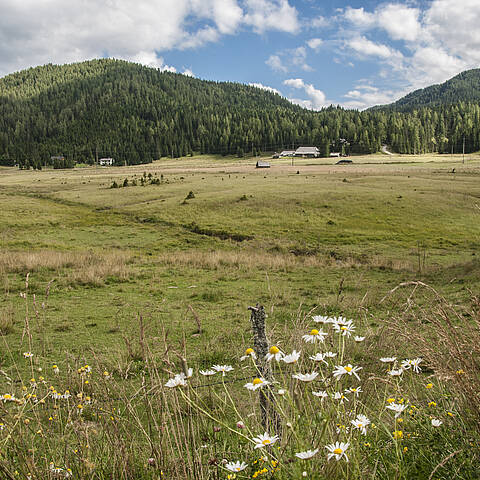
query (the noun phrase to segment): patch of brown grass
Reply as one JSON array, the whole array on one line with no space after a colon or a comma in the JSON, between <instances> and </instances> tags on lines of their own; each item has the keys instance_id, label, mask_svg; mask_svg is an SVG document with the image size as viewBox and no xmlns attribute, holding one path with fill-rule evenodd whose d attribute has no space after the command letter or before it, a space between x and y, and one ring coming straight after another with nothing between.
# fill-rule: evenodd
<instances>
[{"instance_id":1,"label":"patch of brown grass","mask_svg":"<svg viewBox=\"0 0 480 480\"><path fill-rule=\"evenodd\" d=\"M110 276L122 281L126 280L133 274L129 265L131 257L125 253L117 252L102 253L86 252L62 252L47 250L28 252L0 252L0 275L11 273L25 274L45 270L61 273L67 269L66 275L61 278L67 283L101 285Z\"/></svg>"}]
</instances>

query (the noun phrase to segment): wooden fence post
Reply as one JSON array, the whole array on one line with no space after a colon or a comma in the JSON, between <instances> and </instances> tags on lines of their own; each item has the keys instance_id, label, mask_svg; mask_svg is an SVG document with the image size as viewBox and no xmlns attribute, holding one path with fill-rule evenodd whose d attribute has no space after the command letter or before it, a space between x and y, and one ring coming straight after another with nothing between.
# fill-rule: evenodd
<instances>
[{"instance_id":1,"label":"wooden fence post","mask_svg":"<svg viewBox=\"0 0 480 480\"><path fill-rule=\"evenodd\" d=\"M269 351L268 342L266 336L265 322L266 314L263 306L258 304L254 307L247 307L251 312L250 320L252 328L254 344L254 349L257 356L256 365L259 376L273 383L273 377L270 366L265 357ZM275 398L272 392L273 384L259 389L259 396L262 426L267 433L272 431L279 436L281 432L280 418L274 407Z\"/></svg>"}]
</instances>

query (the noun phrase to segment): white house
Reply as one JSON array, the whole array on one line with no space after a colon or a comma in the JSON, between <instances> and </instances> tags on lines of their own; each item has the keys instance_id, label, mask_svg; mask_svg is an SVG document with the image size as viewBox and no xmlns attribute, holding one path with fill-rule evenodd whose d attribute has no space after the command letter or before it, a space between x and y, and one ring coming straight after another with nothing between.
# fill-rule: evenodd
<instances>
[{"instance_id":1,"label":"white house","mask_svg":"<svg viewBox=\"0 0 480 480\"><path fill-rule=\"evenodd\" d=\"M112 166L114 163L115 162L113 158L103 158L99 159L99 165L104 166Z\"/></svg>"}]
</instances>

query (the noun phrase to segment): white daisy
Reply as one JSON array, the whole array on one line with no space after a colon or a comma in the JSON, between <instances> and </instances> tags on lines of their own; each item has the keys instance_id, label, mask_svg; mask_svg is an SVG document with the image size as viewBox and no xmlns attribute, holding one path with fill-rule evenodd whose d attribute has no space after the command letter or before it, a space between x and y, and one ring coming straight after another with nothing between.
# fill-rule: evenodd
<instances>
[{"instance_id":1,"label":"white daisy","mask_svg":"<svg viewBox=\"0 0 480 480\"><path fill-rule=\"evenodd\" d=\"M349 447L349 443L339 442L338 441L334 444L324 446L329 452L327 459L329 460L334 457L338 462L343 456L348 463L348 458L345 452L348 448Z\"/></svg>"},{"instance_id":2,"label":"white daisy","mask_svg":"<svg viewBox=\"0 0 480 480\"><path fill-rule=\"evenodd\" d=\"M393 369L388 371L388 375L394 376L398 376L402 375L403 371L402 367L397 370Z\"/></svg>"},{"instance_id":3,"label":"white daisy","mask_svg":"<svg viewBox=\"0 0 480 480\"><path fill-rule=\"evenodd\" d=\"M230 471L235 472L239 472L245 469L248 465L247 463L238 461L236 462L229 462L224 466Z\"/></svg>"},{"instance_id":4,"label":"white daisy","mask_svg":"<svg viewBox=\"0 0 480 480\"><path fill-rule=\"evenodd\" d=\"M286 364L296 363L300 357L301 352L297 352L295 349L291 354L286 355L282 358L283 362L288 363Z\"/></svg>"},{"instance_id":5,"label":"white daisy","mask_svg":"<svg viewBox=\"0 0 480 480\"><path fill-rule=\"evenodd\" d=\"M354 338L355 342L362 342L364 341L366 337L362 336L364 337L360 336L355 336Z\"/></svg>"},{"instance_id":6,"label":"white daisy","mask_svg":"<svg viewBox=\"0 0 480 480\"><path fill-rule=\"evenodd\" d=\"M380 361L384 363L392 363L396 361L397 357L383 357L379 359L381 360Z\"/></svg>"},{"instance_id":7,"label":"white daisy","mask_svg":"<svg viewBox=\"0 0 480 480\"><path fill-rule=\"evenodd\" d=\"M433 419L431 420L432 426L437 427L441 426L444 423L440 420L436 419Z\"/></svg>"},{"instance_id":8,"label":"white daisy","mask_svg":"<svg viewBox=\"0 0 480 480\"><path fill-rule=\"evenodd\" d=\"M412 368L412 370L416 372L417 373L418 373L422 370L419 368L419 364L423 361L422 360L421 358L417 358L412 360L408 359L404 360L401 364L401 367L405 370Z\"/></svg>"},{"instance_id":9,"label":"white daisy","mask_svg":"<svg viewBox=\"0 0 480 480\"><path fill-rule=\"evenodd\" d=\"M339 392L335 392L333 395L333 399L335 400L339 400L340 402L338 403L343 404L344 399L346 401L350 401L342 394L344 393Z\"/></svg>"},{"instance_id":10,"label":"white daisy","mask_svg":"<svg viewBox=\"0 0 480 480\"><path fill-rule=\"evenodd\" d=\"M337 322L333 324L336 333L340 333L341 335L350 337L352 333L354 333L356 327L353 325L353 321L351 320L347 320L349 321L344 320L340 321L337 318Z\"/></svg>"},{"instance_id":11,"label":"white daisy","mask_svg":"<svg viewBox=\"0 0 480 480\"><path fill-rule=\"evenodd\" d=\"M328 365L328 364L325 360L325 358L332 358L336 356L337 354L333 352L327 352L323 353L318 353L313 356L308 357L313 361L322 362Z\"/></svg>"},{"instance_id":12,"label":"white daisy","mask_svg":"<svg viewBox=\"0 0 480 480\"><path fill-rule=\"evenodd\" d=\"M272 361L270 360L274 359L277 361L279 361L283 358L284 354L277 346L271 346L268 353L266 354L265 359L268 361Z\"/></svg>"},{"instance_id":13,"label":"white daisy","mask_svg":"<svg viewBox=\"0 0 480 480\"><path fill-rule=\"evenodd\" d=\"M316 455L318 453L319 449L314 449L316 450L308 450L303 452L295 453L295 456L301 459L309 459Z\"/></svg>"},{"instance_id":14,"label":"white daisy","mask_svg":"<svg viewBox=\"0 0 480 480\"><path fill-rule=\"evenodd\" d=\"M353 428L359 429L362 434L365 435L367 434L366 427L372 422L364 415L357 415L356 419L351 421L351 424L355 427Z\"/></svg>"},{"instance_id":15,"label":"white daisy","mask_svg":"<svg viewBox=\"0 0 480 480\"><path fill-rule=\"evenodd\" d=\"M333 318L326 316L319 315L315 316L312 316L313 321L317 323L325 324L332 323Z\"/></svg>"},{"instance_id":16,"label":"white daisy","mask_svg":"<svg viewBox=\"0 0 480 480\"><path fill-rule=\"evenodd\" d=\"M322 400L327 397L328 397L328 393L326 391L322 391L314 392L312 390L312 394L317 397L321 398Z\"/></svg>"},{"instance_id":17,"label":"white daisy","mask_svg":"<svg viewBox=\"0 0 480 480\"><path fill-rule=\"evenodd\" d=\"M315 379L318 375L318 373L317 372L313 372L309 374L303 374L299 373L297 374L293 374L292 377L301 381L305 382L309 382L315 380Z\"/></svg>"},{"instance_id":18,"label":"white daisy","mask_svg":"<svg viewBox=\"0 0 480 480\"><path fill-rule=\"evenodd\" d=\"M262 434L264 435L259 435L259 436L252 439L255 444L255 448L262 448L269 445L273 445L279 438L278 435L271 436L266 433Z\"/></svg>"},{"instance_id":19,"label":"white daisy","mask_svg":"<svg viewBox=\"0 0 480 480\"><path fill-rule=\"evenodd\" d=\"M170 379L166 382L165 386L169 388L174 388L178 386L185 386L187 385L186 378L184 374L185 373L181 373L174 376L174 377Z\"/></svg>"},{"instance_id":20,"label":"white daisy","mask_svg":"<svg viewBox=\"0 0 480 480\"><path fill-rule=\"evenodd\" d=\"M352 387L345 390L345 393L350 394L348 393L353 393L357 398L361 392L362 393L363 391L361 387L362 386L357 386L359 387Z\"/></svg>"},{"instance_id":21,"label":"white daisy","mask_svg":"<svg viewBox=\"0 0 480 480\"><path fill-rule=\"evenodd\" d=\"M233 367L229 365L215 365L211 367L213 368L212 369L218 372L222 372L222 376L225 376L225 373L233 370Z\"/></svg>"},{"instance_id":22,"label":"white daisy","mask_svg":"<svg viewBox=\"0 0 480 480\"><path fill-rule=\"evenodd\" d=\"M247 348L244 355L239 359L242 361L246 360L247 358L251 358L255 360L257 357L253 348Z\"/></svg>"},{"instance_id":23,"label":"white daisy","mask_svg":"<svg viewBox=\"0 0 480 480\"><path fill-rule=\"evenodd\" d=\"M271 382L268 381L262 378L256 378L250 383L248 383L243 386L248 389L253 391L257 389L270 384Z\"/></svg>"},{"instance_id":24,"label":"white daisy","mask_svg":"<svg viewBox=\"0 0 480 480\"><path fill-rule=\"evenodd\" d=\"M386 406L386 408L391 410L395 412L395 418L398 418L403 412L407 407L407 405L403 404L398 404L393 402Z\"/></svg>"},{"instance_id":25,"label":"white daisy","mask_svg":"<svg viewBox=\"0 0 480 480\"><path fill-rule=\"evenodd\" d=\"M336 378L341 378L343 374L347 374L351 376L352 374L359 380L361 379L360 378L357 373L358 371L362 369L362 367L357 366L353 366L350 364L346 365L348 366L336 366L334 371L333 372L333 376Z\"/></svg>"},{"instance_id":26,"label":"white daisy","mask_svg":"<svg viewBox=\"0 0 480 480\"><path fill-rule=\"evenodd\" d=\"M303 335L303 340L308 343L324 342L326 336L328 336L328 333L327 333L322 330L312 329L310 333L310 334Z\"/></svg>"},{"instance_id":27,"label":"white daisy","mask_svg":"<svg viewBox=\"0 0 480 480\"><path fill-rule=\"evenodd\" d=\"M25 358L31 358L33 357L33 353L29 352L24 352L23 355Z\"/></svg>"},{"instance_id":28,"label":"white daisy","mask_svg":"<svg viewBox=\"0 0 480 480\"><path fill-rule=\"evenodd\" d=\"M216 371L211 369L209 370L200 370L199 373L204 376L209 376L214 375L218 372Z\"/></svg>"}]
</instances>

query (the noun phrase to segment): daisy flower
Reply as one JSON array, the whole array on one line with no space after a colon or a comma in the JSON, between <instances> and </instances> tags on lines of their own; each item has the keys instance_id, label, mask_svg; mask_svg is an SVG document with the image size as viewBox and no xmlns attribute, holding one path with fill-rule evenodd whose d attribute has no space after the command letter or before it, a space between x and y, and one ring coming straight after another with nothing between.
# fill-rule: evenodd
<instances>
[{"instance_id":1,"label":"daisy flower","mask_svg":"<svg viewBox=\"0 0 480 480\"><path fill-rule=\"evenodd\" d=\"M351 421L351 425L352 424L354 428L359 429L362 434L365 435L367 434L366 427L372 422L364 415L357 415L356 419Z\"/></svg>"},{"instance_id":2,"label":"daisy flower","mask_svg":"<svg viewBox=\"0 0 480 480\"><path fill-rule=\"evenodd\" d=\"M265 358L267 361L271 361L273 359L277 360L275 361L280 361L284 355L277 346L272 346L269 348L269 352L270 353L266 354Z\"/></svg>"},{"instance_id":3,"label":"daisy flower","mask_svg":"<svg viewBox=\"0 0 480 480\"><path fill-rule=\"evenodd\" d=\"M174 388L178 386L186 386L187 384L185 375L182 373L176 375L165 383L165 386L169 388Z\"/></svg>"},{"instance_id":4,"label":"daisy flower","mask_svg":"<svg viewBox=\"0 0 480 480\"><path fill-rule=\"evenodd\" d=\"M403 371L402 367L397 370L393 369L388 371L388 375L393 376L398 376L402 375Z\"/></svg>"},{"instance_id":5,"label":"daisy flower","mask_svg":"<svg viewBox=\"0 0 480 480\"><path fill-rule=\"evenodd\" d=\"M295 349L291 354L286 355L282 358L283 362L288 363L286 364L296 363L300 357L301 352L297 352Z\"/></svg>"},{"instance_id":6,"label":"daisy flower","mask_svg":"<svg viewBox=\"0 0 480 480\"><path fill-rule=\"evenodd\" d=\"M419 365L422 361L422 359L421 358L417 358L412 360L408 359L404 360L401 365L401 367L405 370L411 369L417 373L419 373L421 370L419 366Z\"/></svg>"},{"instance_id":7,"label":"daisy flower","mask_svg":"<svg viewBox=\"0 0 480 480\"><path fill-rule=\"evenodd\" d=\"M362 367L354 366L353 367L350 363L346 366L336 366L334 371L333 372L333 376L336 378L341 378L343 374L347 374L351 376L352 374L359 380L361 379L360 378L357 373L358 371L362 369Z\"/></svg>"},{"instance_id":8,"label":"daisy flower","mask_svg":"<svg viewBox=\"0 0 480 480\"><path fill-rule=\"evenodd\" d=\"M398 418L403 412L407 407L407 405L403 404L398 404L393 402L386 406L386 408L391 410L395 412L395 418Z\"/></svg>"},{"instance_id":9,"label":"daisy flower","mask_svg":"<svg viewBox=\"0 0 480 480\"><path fill-rule=\"evenodd\" d=\"M313 372L309 374L303 374L299 373L297 374L293 374L292 377L301 381L305 382L309 382L315 380L315 379L318 375L318 373L317 372Z\"/></svg>"},{"instance_id":10,"label":"daisy flower","mask_svg":"<svg viewBox=\"0 0 480 480\"><path fill-rule=\"evenodd\" d=\"M319 449L314 449L316 450L308 450L303 452L295 453L295 456L301 459L309 459L316 455L318 453Z\"/></svg>"},{"instance_id":11,"label":"daisy flower","mask_svg":"<svg viewBox=\"0 0 480 480\"><path fill-rule=\"evenodd\" d=\"M343 403L344 400L349 401L343 394L344 393L339 392L335 392L333 395L333 399L336 400L340 400L340 404L344 404Z\"/></svg>"},{"instance_id":12,"label":"daisy flower","mask_svg":"<svg viewBox=\"0 0 480 480\"><path fill-rule=\"evenodd\" d=\"M222 372L222 376L225 376L225 373L233 370L233 367L229 365L215 365L211 367L213 368L212 369L218 372Z\"/></svg>"},{"instance_id":13,"label":"daisy flower","mask_svg":"<svg viewBox=\"0 0 480 480\"><path fill-rule=\"evenodd\" d=\"M235 472L239 472L245 469L248 465L247 463L238 461L236 462L229 462L224 466L230 471Z\"/></svg>"},{"instance_id":14,"label":"daisy flower","mask_svg":"<svg viewBox=\"0 0 480 480\"><path fill-rule=\"evenodd\" d=\"M326 391L322 391L314 392L312 390L312 394L317 397L321 398L322 400L327 397L328 397L328 393Z\"/></svg>"},{"instance_id":15,"label":"daisy flower","mask_svg":"<svg viewBox=\"0 0 480 480\"><path fill-rule=\"evenodd\" d=\"M432 419L431 422L433 427L438 427L442 425L444 423L440 420L436 419Z\"/></svg>"},{"instance_id":16,"label":"daisy flower","mask_svg":"<svg viewBox=\"0 0 480 480\"><path fill-rule=\"evenodd\" d=\"M354 338L355 342L362 342L364 341L366 337L365 336L361 337L363 336L355 336Z\"/></svg>"},{"instance_id":17,"label":"daisy flower","mask_svg":"<svg viewBox=\"0 0 480 480\"><path fill-rule=\"evenodd\" d=\"M255 360L257 357L253 348L248 348L245 350L245 354L239 359L242 361L246 360L247 358L251 358Z\"/></svg>"},{"instance_id":18,"label":"daisy flower","mask_svg":"<svg viewBox=\"0 0 480 480\"><path fill-rule=\"evenodd\" d=\"M334 457L336 461L341 460L343 456L348 463L348 458L345 452L348 448L349 447L349 443L339 442L337 440L337 442L333 444L327 445L325 447L329 452L327 459L329 460Z\"/></svg>"},{"instance_id":19,"label":"daisy flower","mask_svg":"<svg viewBox=\"0 0 480 480\"><path fill-rule=\"evenodd\" d=\"M24 358L31 358L33 357L33 353L29 352L24 352L23 354Z\"/></svg>"},{"instance_id":20,"label":"daisy flower","mask_svg":"<svg viewBox=\"0 0 480 480\"><path fill-rule=\"evenodd\" d=\"M308 343L315 343L318 341L323 343L325 339L326 335L327 337L329 333L323 332L323 330L312 329L310 333L310 334L303 335L303 340Z\"/></svg>"},{"instance_id":21,"label":"daisy flower","mask_svg":"<svg viewBox=\"0 0 480 480\"><path fill-rule=\"evenodd\" d=\"M214 375L218 372L216 371L211 369L209 370L200 370L199 373L204 376L209 376Z\"/></svg>"},{"instance_id":22,"label":"daisy flower","mask_svg":"<svg viewBox=\"0 0 480 480\"><path fill-rule=\"evenodd\" d=\"M315 361L319 362L320 361L328 365L328 364L325 360L325 358L332 358L336 356L337 354L338 353L330 352L327 352L323 353L318 353L313 356L308 357L313 361Z\"/></svg>"},{"instance_id":23,"label":"daisy flower","mask_svg":"<svg viewBox=\"0 0 480 480\"><path fill-rule=\"evenodd\" d=\"M354 333L356 327L353 325L353 321L351 320L347 320L349 321L343 320L341 321L337 320L337 322L333 324L336 333L339 333L344 336L350 337L352 333Z\"/></svg>"},{"instance_id":24,"label":"daisy flower","mask_svg":"<svg viewBox=\"0 0 480 480\"><path fill-rule=\"evenodd\" d=\"M345 390L345 393L350 394L348 393L353 393L357 398L361 392L362 393L363 391L361 387L362 386L357 386L359 387L352 387Z\"/></svg>"},{"instance_id":25,"label":"daisy flower","mask_svg":"<svg viewBox=\"0 0 480 480\"><path fill-rule=\"evenodd\" d=\"M332 318L327 316L318 315L316 316L312 316L313 321L317 323L326 324L331 323L333 319Z\"/></svg>"},{"instance_id":26,"label":"daisy flower","mask_svg":"<svg viewBox=\"0 0 480 480\"><path fill-rule=\"evenodd\" d=\"M250 383L248 383L243 386L248 389L253 391L257 389L270 384L271 382L268 381L262 378L256 378Z\"/></svg>"},{"instance_id":27,"label":"daisy flower","mask_svg":"<svg viewBox=\"0 0 480 480\"><path fill-rule=\"evenodd\" d=\"M380 358L380 361L384 363L392 363L396 361L397 359L397 357L384 357Z\"/></svg>"},{"instance_id":28,"label":"daisy flower","mask_svg":"<svg viewBox=\"0 0 480 480\"><path fill-rule=\"evenodd\" d=\"M271 436L266 433L262 434L264 435L259 435L259 436L252 439L255 444L255 448L262 448L269 445L273 445L279 438L278 435Z\"/></svg>"},{"instance_id":29,"label":"daisy flower","mask_svg":"<svg viewBox=\"0 0 480 480\"><path fill-rule=\"evenodd\" d=\"M53 367L52 367L55 374L59 374L60 372L60 371L57 365L55 365L57 364L53 365Z\"/></svg>"}]
</instances>

